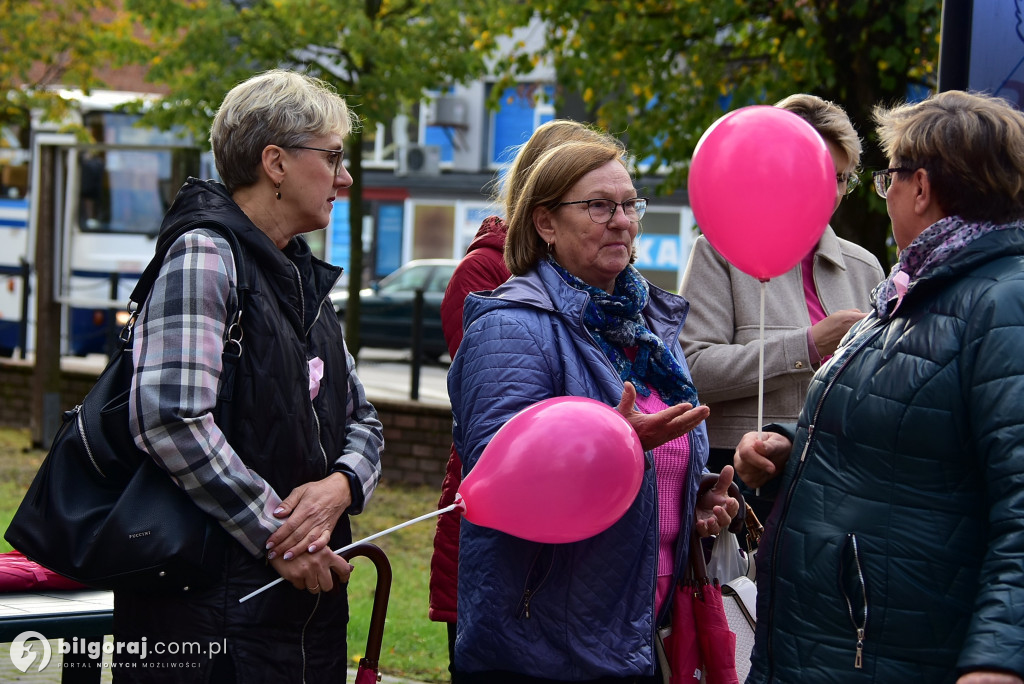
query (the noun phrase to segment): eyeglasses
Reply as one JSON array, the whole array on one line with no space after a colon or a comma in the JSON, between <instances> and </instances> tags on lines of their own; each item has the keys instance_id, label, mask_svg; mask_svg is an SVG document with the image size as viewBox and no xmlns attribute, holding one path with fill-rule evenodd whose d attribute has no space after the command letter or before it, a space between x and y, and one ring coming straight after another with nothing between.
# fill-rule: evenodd
<instances>
[{"instance_id":1,"label":"eyeglasses","mask_svg":"<svg viewBox=\"0 0 1024 684\"><path fill-rule=\"evenodd\" d=\"M860 178L854 171L849 173L844 173L836 174L837 187L844 186L845 184L845 189L841 189L841 194L848 195L852 193L855 188L859 186L860 182Z\"/></svg>"},{"instance_id":2,"label":"eyeglasses","mask_svg":"<svg viewBox=\"0 0 1024 684\"><path fill-rule=\"evenodd\" d=\"M281 145L287 149L299 149L324 152L327 153L326 160L329 165L333 165L334 173L334 177L338 176L342 167L342 163L344 159L344 149L339 150L335 149L328 149L315 147L294 145Z\"/></svg>"},{"instance_id":3,"label":"eyeglasses","mask_svg":"<svg viewBox=\"0 0 1024 684\"><path fill-rule=\"evenodd\" d=\"M608 199L601 198L559 203L555 206L561 206L581 204L586 204L589 216L594 223L605 224L611 221L617 208L621 206L625 217L632 223L638 222L644 215L648 202L647 198L638 197L618 203Z\"/></svg>"},{"instance_id":4,"label":"eyeglasses","mask_svg":"<svg viewBox=\"0 0 1024 684\"><path fill-rule=\"evenodd\" d=\"M903 167L895 167L887 169L872 171L872 178L874 186L876 192L881 198L885 199L892 182L892 174L899 172L911 172L915 169Z\"/></svg>"}]
</instances>

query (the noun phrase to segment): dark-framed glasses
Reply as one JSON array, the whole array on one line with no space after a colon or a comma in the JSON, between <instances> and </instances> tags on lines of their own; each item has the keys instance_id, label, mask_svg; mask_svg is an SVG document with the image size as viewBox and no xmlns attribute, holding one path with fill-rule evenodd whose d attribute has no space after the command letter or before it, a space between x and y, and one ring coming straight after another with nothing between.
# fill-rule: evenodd
<instances>
[{"instance_id":1,"label":"dark-framed glasses","mask_svg":"<svg viewBox=\"0 0 1024 684\"><path fill-rule=\"evenodd\" d=\"M619 202L615 202L609 199L598 198L560 203L556 206L586 204L589 216L592 221L599 224L606 224L612 219L618 207L622 207L623 214L631 222L638 222L643 216L647 207L648 199L639 197Z\"/></svg>"},{"instance_id":2,"label":"dark-framed glasses","mask_svg":"<svg viewBox=\"0 0 1024 684\"><path fill-rule=\"evenodd\" d=\"M339 175L344 157L344 149L329 149L316 147L296 145L282 145L281 147L288 149L299 149L323 152L326 153L326 163L333 166L335 178Z\"/></svg>"},{"instance_id":3,"label":"dark-framed glasses","mask_svg":"<svg viewBox=\"0 0 1024 684\"><path fill-rule=\"evenodd\" d=\"M912 172L914 169L903 167L895 167L887 169L872 171L872 178L874 186L876 192L881 198L885 199L892 182L892 174L900 172Z\"/></svg>"},{"instance_id":4,"label":"dark-framed glasses","mask_svg":"<svg viewBox=\"0 0 1024 684\"><path fill-rule=\"evenodd\" d=\"M848 173L840 173L836 174L837 187L841 195L850 195L860 183L860 176L855 172L850 172Z\"/></svg>"}]
</instances>

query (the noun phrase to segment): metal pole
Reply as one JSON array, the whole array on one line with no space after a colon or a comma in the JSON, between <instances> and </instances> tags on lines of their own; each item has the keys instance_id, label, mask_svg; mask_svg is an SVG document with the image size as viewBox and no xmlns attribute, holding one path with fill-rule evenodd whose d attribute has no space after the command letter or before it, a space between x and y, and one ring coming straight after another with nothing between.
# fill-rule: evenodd
<instances>
[{"instance_id":1,"label":"metal pole","mask_svg":"<svg viewBox=\"0 0 1024 684\"><path fill-rule=\"evenodd\" d=\"M971 30L974 0L944 0L941 9L940 50L937 79L939 91L956 90L967 90L969 83L971 40Z\"/></svg>"},{"instance_id":2,"label":"metal pole","mask_svg":"<svg viewBox=\"0 0 1024 684\"><path fill-rule=\"evenodd\" d=\"M422 339L424 296L424 289L416 289L415 294L412 321L412 336L411 343L412 357L410 366L411 370L411 385L410 398L418 401L422 359Z\"/></svg>"},{"instance_id":3,"label":"metal pole","mask_svg":"<svg viewBox=\"0 0 1024 684\"><path fill-rule=\"evenodd\" d=\"M36 186L37 230L35 237L36 289L36 312L35 360L32 384L33 401L30 422L33 446L48 449L61 423L60 413L62 381L60 366L61 308L55 288L57 261L59 220L58 205L61 148L55 145L37 145L34 162L40 170Z\"/></svg>"},{"instance_id":4,"label":"metal pole","mask_svg":"<svg viewBox=\"0 0 1024 684\"><path fill-rule=\"evenodd\" d=\"M20 357L23 361L27 356L28 335L28 324L30 300L31 289L30 278L31 274L29 262L23 257L19 257L21 272L22 286L21 309L21 315L19 327L19 339Z\"/></svg>"},{"instance_id":5,"label":"metal pole","mask_svg":"<svg viewBox=\"0 0 1024 684\"><path fill-rule=\"evenodd\" d=\"M108 356L112 354L116 347L120 331L117 321L117 308L111 308L107 310L106 319L105 352ZM110 273L110 299L113 301L119 301L119 281L120 275L118 272Z\"/></svg>"}]
</instances>

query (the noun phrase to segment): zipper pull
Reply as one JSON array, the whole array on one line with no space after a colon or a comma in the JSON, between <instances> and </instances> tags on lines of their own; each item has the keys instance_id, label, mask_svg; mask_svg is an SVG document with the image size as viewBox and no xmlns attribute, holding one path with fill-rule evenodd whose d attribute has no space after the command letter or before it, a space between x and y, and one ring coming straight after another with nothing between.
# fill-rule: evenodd
<instances>
[{"instance_id":1,"label":"zipper pull","mask_svg":"<svg viewBox=\"0 0 1024 684\"><path fill-rule=\"evenodd\" d=\"M863 658L864 636L865 632L862 628L857 630L857 638L855 662L854 667L857 669L862 669L863 665Z\"/></svg>"},{"instance_id":2,"label":"zipper pull","mask_svg":"<svg viewBox=\"0 0 1024 684\"><path fill-rule=\"evenodd\" d=\"M524 617L528 620L530 617L530 603L532 591L527 590L524 596Z\"/></svg>"},{"instance_id":3,"label":"zipper pull","mask_svg":"<svg viewBox=\"0 0 1024 684\"><path fill-rule=\"evenodd\" d=\"M808 436L801 453L800 460L801 464L805 460L813 434L814 429L814 425L810 425L808 428Z\"/></svg>"}]
</instances>

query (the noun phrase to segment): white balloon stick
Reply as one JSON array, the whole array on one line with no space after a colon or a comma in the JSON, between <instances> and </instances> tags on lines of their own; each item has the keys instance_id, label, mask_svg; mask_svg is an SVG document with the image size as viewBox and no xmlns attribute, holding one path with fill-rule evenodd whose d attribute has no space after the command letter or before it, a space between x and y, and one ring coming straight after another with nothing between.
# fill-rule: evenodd
<instances>
[{"instance_id":1,"label":"white balloon stick","mask_svg":"<svg viewBox=\"0 0 1024 684\"><path fill-rule=\"evenodd\" d=\"M360 544L370 541L421 521L431 518L459 509L465 510L465 506L460 497L457 493L455 502L449 506L402 523L369 536L333 551L334 555L340 555ZM239 599L240 604L284 581L284 577L279 578L246 595Z\"/></svg>"},{"instance_id":2,"label":"white balloon stick","mask_svg":"<svg viewBox=\"0 0 1024 684\"><path fill-rule=\"evenodd\" d=\"M761 431L763 424L764 369L764 357L765 335L764 329L765 321L765 297L767 280L761 280L760 297L760 336L758 386L758 415L757 430ZM760 496L760 486L754 490L756 496ZM763 433L760 438L764 439Z\"/></svg>"}]
</instances>

